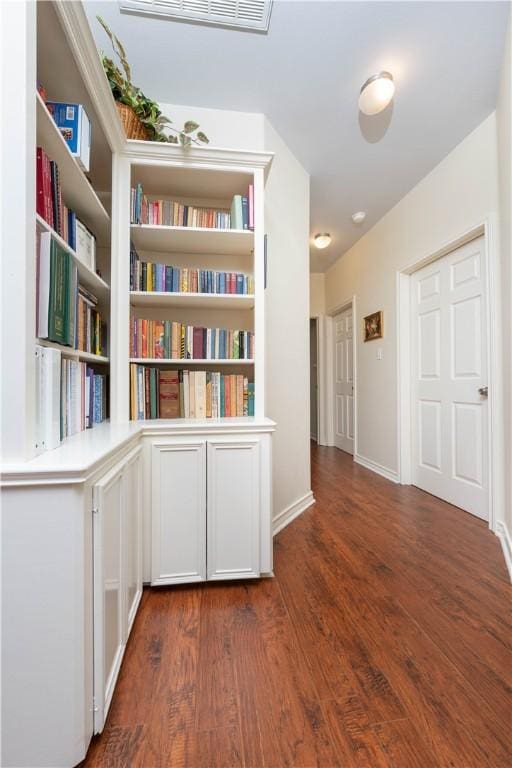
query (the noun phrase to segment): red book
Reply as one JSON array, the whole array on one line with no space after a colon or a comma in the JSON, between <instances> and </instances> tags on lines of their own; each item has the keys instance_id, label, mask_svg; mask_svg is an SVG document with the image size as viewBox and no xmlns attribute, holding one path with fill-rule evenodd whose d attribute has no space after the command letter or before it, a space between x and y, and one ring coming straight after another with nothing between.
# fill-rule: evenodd
<instances>
[{"instance_id":1,"label":"red book","mask_svg":"<svg viewBox=\"0 0 512 768\"><path fill-rule=\"evenodd\" d=\"M179 377L177 371L159 371L159 418L180 418L179 388Z\"/></svg>"},{"instance_id":2,"label":"red book","mask_svg":"<svg viewBox=\"0 0 512 768\"><path fill-rule=\"evenodd\" d=\"M193 359L203 359L203 329L200 327L194 327L193 332Z\"/></svg>"},{"instance_id":3,"label":"red book","mask_svg":"<svg viewBox=\"0 0 512 768\"><path fill-rule=\"evenodd\" d=\"M145 384L144 388L145 400L145 405L144 418L149 419L151 414L150 399L150 370L147 366L144 369L144 380Z\"/></svg>"},{"instance_id":4,"label":"red book","mask_svg":"<svg viewBox=\"0 0 512 768\"><path fill-rule=\"evenodd\" d=\"M37 147L36 158L36 190L37 194L36 203L36 208L37 212L42 218L46 220L45 194L44 183L44 151L41 147Z\"/></svg>"}]
</instances>

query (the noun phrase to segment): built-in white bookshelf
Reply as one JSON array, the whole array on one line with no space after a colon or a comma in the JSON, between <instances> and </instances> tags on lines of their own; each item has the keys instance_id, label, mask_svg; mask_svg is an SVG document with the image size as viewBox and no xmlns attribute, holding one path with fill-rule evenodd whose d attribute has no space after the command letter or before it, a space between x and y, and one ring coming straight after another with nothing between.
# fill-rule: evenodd
<instances>
[{"instance_id":1,"label":"built-in white bookshelf","mask_svg":"<svg viewBox=\"0 0 512 768\"><path fill-rule=\"evenodd\" d=\"M115 419L129 418L131 393L129 383L130 365L154 367L160 370L198 370L241 375L254 385L254 415L264 416L264 170L271 158L265 153L252 153L194 147L185 149L171 145L152 145L145 142L129 141L127 156L119 161L115 178L113 208L119 211L113 233L113 272L116 276L113 321L115 325L112 358L113 388L116 392ZM196 327L254 332L254 356L249 359L171 358L130 356L130 318L173 322ZM172 201L182 205L229 212L234 195L247 196L250 184L254 189L254 229L242 229L133 223L130 213L130 190L140 184L148 200ZM249 293L210 293L186 291L131 290L129 256L132 246L141 262L184 268L236 273L252 277L254 289Z\"/></svg>"}]
</instances>

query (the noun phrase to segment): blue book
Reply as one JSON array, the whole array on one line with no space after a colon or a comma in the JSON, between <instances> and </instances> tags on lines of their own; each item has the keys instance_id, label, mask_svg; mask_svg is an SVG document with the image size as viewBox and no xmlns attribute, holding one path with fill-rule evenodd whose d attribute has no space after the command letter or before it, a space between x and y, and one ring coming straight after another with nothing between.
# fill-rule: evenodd
<instances>
[{"instance_id":1,"label":"blue book","mask_svg":"<svg viewBox=\"0 0 512 768\"><path fill-rule=\"evenodd\" d=\"M220 290L219 292L223 294L226 293L226 274L227 273L223 272L220 275Z\"/></svg>"},{"instance_id":2,"label":"blue book","mask_svg":"<svg viewBox=\"0 0 512 768\"><path fill-rule=\"evenodd\" d=\"M48 101L46 105L69 148L71 153L75 158L84 172L89 172L90 160L91 136L91 124L83 105L77 104Z\"/></svg>"},{"instance_id":3,"label":"blue book","mask_svg":"<svg viewBox=\"0 0 512 768\"><path fill-rule=\"evenodd\" d=\"M173 268L172 277L172 291L175 292L179 292L180 288L180 269L178 268Z\"/></svg>"},{"instance_id":4,"label":"blue book","mask_svg":"<svg viewBox=\"0 0 512 768\"><path fill-rule=\"evenodd\" d=\"M243 287L244 289L244 276L241 274L237 274L236 277L236 293L239 294L243 294L244 292Z\"/></svg>"},{"instance_id":5,"label":"blue book","mask_svg":"<svg viewBox=\"0 0 512 768\"><path fill-rule=\"evenodd\" d=\"M73 250L76 251L76 214L72 210L68 209L68 243Z\"/></svg>"},{"instance_id":6,"label":"blue book","mask_svg":"<svg viewBox=\"0 0 512 768\"><path fill-rule=\"evenodd\" d=\"M171 292L172 290L172 286L173 268L170 266L166 266L165 269L165 291L167 292Z\"/></svg>"},{"instance_id":7,"label":"blue book","mask_svg":"<svg viewBox=\"0 0 512 768\"><path fill-rule=\"evenodd\" d=\"M242 219L243 229L249 229L249 215L248 198L244 195L242 198Z\"/></svg>"}]
</instances>

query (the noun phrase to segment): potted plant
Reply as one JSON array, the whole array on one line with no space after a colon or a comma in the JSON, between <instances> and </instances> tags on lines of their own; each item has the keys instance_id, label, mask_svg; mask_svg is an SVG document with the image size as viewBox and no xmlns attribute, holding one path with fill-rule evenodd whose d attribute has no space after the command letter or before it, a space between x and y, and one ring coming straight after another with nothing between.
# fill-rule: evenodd
<instances>
[{"instance_id":1,"label":"potted plant","mask_svg":"<svg viewBox=\"0 0 512 768\"><path fill-rule=\"evenodd\" d=\"M100 16L96 16L98 21L105 31L111 42L113 49L121 64L123 73L113 60L102 53L101 59L127 138L174 143L185 147L194 144L209 143L209 138L199 128L199 124L192 120L187 120L181 129L176 129L171 125L172 121L163 115L157 102L149 98L136 86L131 81L131 72L123 45Z\"/></svg>"}]
</instances>

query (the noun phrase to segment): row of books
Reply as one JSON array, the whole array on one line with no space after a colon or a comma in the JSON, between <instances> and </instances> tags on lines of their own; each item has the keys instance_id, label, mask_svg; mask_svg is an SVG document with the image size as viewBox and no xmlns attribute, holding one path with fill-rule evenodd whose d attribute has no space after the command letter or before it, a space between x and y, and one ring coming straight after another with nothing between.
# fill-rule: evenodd
<instances>
[{"instance_id":1,"label":"row of books","mask_svg":"<svg viewBox=\"0 0 512 768\"><path fill-rule=\"evenodd\" d=\"M47 232L38 232L36 282L36 302L37 336L42 339L47 339L66 346L99 355L106 354L106 325L101 314L96 308L97 298L78 283L78 269L71 254L65 249Z\"/></svg>"},{"instance_id":2,"label":"row of books","mask_svg":"<svg viewBox=\"0 0 512 768\"><path fill-rule=\"evenodd\" d=\"M105 375L99 374L87 364L62 357L60 350L35 345L36 417L36 454L56 448L64 438L79 432L105 420L107 413L107 380Z\"/></svg>"},{"instance_id":3,"label":"row of books","mask_svg":"<svg viewBox=\"0 0 512 768\"><path fill-rule=\"evenodd\" d=\"M191 326L168 320L163 321L132 318L130 322L130 357L136 358L171 359L179 360L194 359L234 359L254 359L254 333L246 330L236 330Z\"/></svg>"},{"instance_id":4,"label":"row of books","mask_svg":"<svg viewBox=\"0 0 512 768\"><path fill-rule=\"evenodd\" d=\"M95 237L77 217L75 213L64 204L59 174L58 164L49 158L43 148L37 146L36 161L36 188L37 192L36 207L37 212L49 225L76 253L78 257L95 272L96 245Z\"/></svg>"},{"instance_id":5,"label":"row of books","mask_svg":"<svg viewBox=\"0 0 512 768\"><path fill-rule=\"evenodd\" d=\"M194 206L167 199L158 199L145 195L141 184L139 183L131 191L131 223L135 224L227 229L243 229L250 230L254 229L254 186L250 184L246 195L234 194L230 210Z\"/></svg>"},{"instance_id":6,"label":"row of books","mask_svg":"<svg viewBox=\"0 0 512 768\"><path fill-rule=\"evenodd\" d=\"M130 418L134 420L162 418L163 419L186 418L195 419L254 416L254 384L242 375L224 374L218 372L186 370L165 371L142 365L130 364Z\"/></svg>"},{"instance_id":7,"label":"row of books","mask_svg":"<svg viewBox=\"0 0 512 768\"><path fill-rule=\"evenodd\" d=\"M135 291L165 292L228 294L236 294L245 295L254 293L254 280L252 275L230 272L224 272L194 268L186 268L141 261L133 246L130 253L130 290Z\"/></svg>"}]
</instances>

